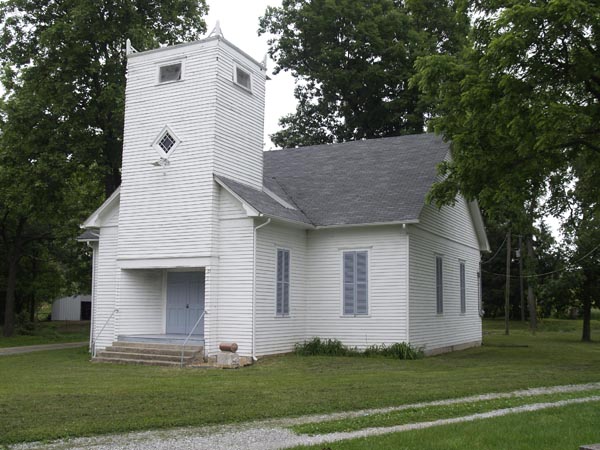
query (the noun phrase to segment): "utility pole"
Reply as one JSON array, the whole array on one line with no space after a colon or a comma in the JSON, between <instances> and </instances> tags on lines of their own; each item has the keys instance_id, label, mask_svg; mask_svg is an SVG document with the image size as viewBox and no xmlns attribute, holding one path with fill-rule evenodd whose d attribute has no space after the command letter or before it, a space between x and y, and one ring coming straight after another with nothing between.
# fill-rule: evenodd
<instances>
[{"instance_id":1,"label":"utility pole","mask_svg":"<svg viewBox=\"0 0 600 450\"><path fill-rule=\"evenodd\" d=\"M506 244L507 249L506 258L506 273L505 296L505 335L509 335L509 323L510 301L510 276L511 254L511 230L509 229L507 233Z\"/></svg>"},{"instance_id":2,"label":"utility pole","mask_svg":"<svg viewBox=\"0 0 600 450\"><path fill-rule=\"evenodd\" d=\"M530 318L530 328L532 333L535 334L537 327L537 311L535 294L533 290L533 270L531 270L534 266L534 255L533 242L533 238L530 234L527 239L528 266L530 269L528 272L529 277L528 280L528 302Z\"/></svg>"},{"instance_id":3,"label":"utility pole","mask_svg":"<svg viewBox=\"0 0 600 450\"><path fill-rule=\"evenodd\" d=\"M522 237L520 234L518 237L518 244L519 248L518 250L519 262L520 296L520 301L521 321L524 322L525 320L525 306L524 291L523 268L523 256Z\"/></svg>"}]
</instances>

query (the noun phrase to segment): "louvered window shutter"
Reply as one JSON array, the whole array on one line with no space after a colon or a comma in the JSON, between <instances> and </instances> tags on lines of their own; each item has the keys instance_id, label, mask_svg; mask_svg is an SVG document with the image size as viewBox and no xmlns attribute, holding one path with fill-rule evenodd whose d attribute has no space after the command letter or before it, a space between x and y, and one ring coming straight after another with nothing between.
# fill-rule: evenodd
<instances>
[{"instance_id":1,"label":"louvered window shutter","mask_svg":"<svg viewBox=\"0 0 600 450\"><path fill-rule=\"evenodd\" d=\"M464 262L460 262L460 303L461 313L465 314L466 310L466 281L465 268L465 264Z\"/></svg>"},{"instance_id":2,"label":"louvered window shutter","mask_svg":"<svg viewBox=\"0 0 600 450\"><path fill-rule=\"evenodd\" d=\"M290 268L289 270L290 262L289 250L279 249L277 251L277 274L276 315L285 315L289 314Z\"/></svg>"},{"instance_id":3,"label":"louvered window shutter","mask_svg":"<svg viewBox=\"0 0 600 450\"><path fill-rule=\"evenodd\" d=\"M368 313L368 252L343 252L343 313L346 315L359 315Z\"/></svg>"},{"instance_id":4,"label":"louvered window shutter","mask_svg":"<svg viewBox=\"0 0 600 450\"><path fill-rule=\"evenodd\" d=\"M441 256L436 256L436 296L437 314L443 314L443 262Z\"/></svg>"}]
</instances>

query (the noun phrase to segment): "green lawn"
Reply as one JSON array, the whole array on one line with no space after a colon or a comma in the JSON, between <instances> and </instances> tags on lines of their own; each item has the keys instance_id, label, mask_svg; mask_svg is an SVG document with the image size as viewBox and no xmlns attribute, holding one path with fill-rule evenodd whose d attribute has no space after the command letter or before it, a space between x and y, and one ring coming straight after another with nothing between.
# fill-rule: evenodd
<instances>
[{"instance_id":1,"label":"green lawn","mask_svg":"<svg viewBox=\"0 0 600 450\"><path fill-rule=\"evenodd\" d=\"M408 431L373 437L342 441L325 445L322 444L310 447L298 447L294 450L319 450L326 448L333 450L387 450L391 449L402 450L540 450L576 450L583 444L600 443L600 402L595 402L531 412L514 414L502 417L458 424L446 425L420 430Z\"/></svg>"},{"instance_id":2,"label":"green lawn","mask_svg":"<svg viewBox=\"0 0 600 450\"><path fill-rule=\"evenodd\" d=\"M238 370L185 370L150 367L90 364L85 348L0 357L0 444L24 441L166 427L234 422L256 419L389 406L492 392L507 391L529 387L600 381L600 343L579 343L580 322L545 321L536 336L529 335L521 324L514 324L514 333L508 337L502 336L502 322L487 322L483 347L414 361L405 361L375 358L326 357L300 357L292 355L265 359L254 366ZM600 338L600 323L596 321L592 332Z\"/></svg>"},{"instance_id":3,"label":"green lawn","mask_svg":"<svg viewBox=\"0 0 600 450\"><path fill-rule=\"evenodd\" d=\"M0 327L0 348L22 346L44 344L48 344L85 341L89 340L89 322L74 322L59 321L55 322L42 322L36 323L36 327L31 335L15 335L7 338L2 336L2 327Z\"/></svg>"}]
</instances>

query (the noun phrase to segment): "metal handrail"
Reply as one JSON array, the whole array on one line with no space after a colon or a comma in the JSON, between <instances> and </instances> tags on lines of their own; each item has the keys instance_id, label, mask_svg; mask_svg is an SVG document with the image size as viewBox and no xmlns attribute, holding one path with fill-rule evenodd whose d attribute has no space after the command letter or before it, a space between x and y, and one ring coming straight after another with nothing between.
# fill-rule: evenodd
<instances>
[{"instance_id":1,"label":"metal handrail","mask_svg":"<svg viewBox=\"0 0 600 450\"><path fill-rule=\"evenodd\" d=\"M97 340L100 336L110 320L119 310L115 308L109 317L108 317L100 331L96 336L96 338L92 339L92 345L91 343L92 349L92 357L96 357L96 344Z\"/></svg>"},{"instance_id":2,"label":"metal handrail","mask_svg":"<svg viewBox=\"0 0 600 450\"><path fill-rule=\"evenodd\" d=\"M183 367L183 363L185 347L191 336L199 324L201 320L205 315L206 314L206 310L204 310L198 319L196 323L184 341L181 352L180 365L181 369Z\"/></svg>"}]
</instances>

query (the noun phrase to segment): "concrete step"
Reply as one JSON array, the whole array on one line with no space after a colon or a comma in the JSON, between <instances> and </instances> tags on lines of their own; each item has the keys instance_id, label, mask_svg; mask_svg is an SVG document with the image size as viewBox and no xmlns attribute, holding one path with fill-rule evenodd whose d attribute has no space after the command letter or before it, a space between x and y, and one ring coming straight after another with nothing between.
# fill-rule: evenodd
<instances>
[{"instance_id":1,"label":"concrete step","mask_svg":"<svg viewBox=\"0 0 600 450\"><path fill-rule=\"evenodd\" d=\"M180 362L149 360L141 360L129 359L113 358L98 356L91 361L96 362L110 363L121 364L125 364L148 365L158 366L173 367L180 367Z\"/></svg>"},{"instance_id":2,"label":"concrete step","mask_svg":"<svg viewBox=\"0 0 600 450\"><path fill-rule=\"evenodd\" d=\"M175 349L153 348L142 348L134 346L130 346L120 345L116 346L114 345L107 348L103 351L119 353L139 353L161 355L175 356L180 357L181 355L181 348ZM184 357L189 356L195 356L202 353L202 349L198 350L195 349L191 350L186 347L184 351Z\"/></svg>"},{"instance_id":3,"label":"concrete step","mask_svg":"<svg viewBox=\"0 0 600 450\"><path fill-rule=\"evenodd\" d=\"M139 343L135 342L115 341L112 345L113 348L120 347L125 347L141 349L173 350L177 350L181 351L182 345L172 344ZM185 345L185 351L189 351L202 352L204 348L203 346L195 345Z\"/></svg>"},{"instance_id":4,"label":"concrete step","mask_svg":"<svg viewBox=\"0 0 600 450\"><path fill-rule=\"evenodd\" d=\"M163 355L159 354L137 353L116 352L108 351L103 351L98 354L98 357L103 358L115 359L130 360L158 361L181 362L181 355ZM191 362L194 358L194 354L189 356L184 356L183 360L185 364Z\"/></svg>"}]
</instances>

